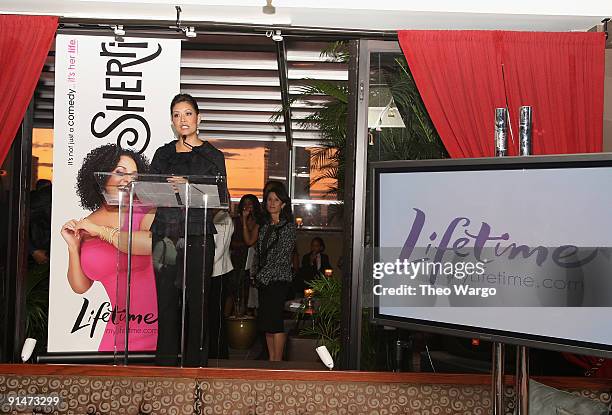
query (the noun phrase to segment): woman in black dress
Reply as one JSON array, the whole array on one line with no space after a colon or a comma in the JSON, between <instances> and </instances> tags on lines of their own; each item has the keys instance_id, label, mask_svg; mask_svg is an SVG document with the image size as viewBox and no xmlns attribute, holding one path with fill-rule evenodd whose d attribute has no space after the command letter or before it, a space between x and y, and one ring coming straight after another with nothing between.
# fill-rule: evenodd
<instances>
[{"instance_id":1,"label":"woman in black dress","mask_svg":"<svg viewBox=\"0 0 612 415\"><path fill-rule=\"evenodd\" d=\"M293 278L292 255L296 241L296 227L293 221L291 201L283 185L273 185L268 188L264 194L264 224L260 227L256 247L255 283L258 287L259 300L258 317L258 329L265 333L270 361L281 361L286 340L283 323L284 303L291 286Z\"/></svg>"},{"instance_id":2,"label":"woman in black dress","mask_svg":"<svg viewBox=\"0 0 612 415\"><path fill-rule=\"evenodd\" d=\"M209 293L214 255L214 227L211 215L202 209L189 209L188 223L186 292L185 353L182 360L185 366L206 366L208 362L210 338L216 335L206 330L206 321L202 321L202 310L208 310L207 295L216 295L212 293L202 296L202 291ZM153 236L153 246L160 242L167 243L168 239L178 245L176 263L167 267L156 267L156 280L158 295L159 330L156 362L161 365L176 365L180 349L181 329L180 299L181 295L183 262L181 245L184 244L184 227L183 214L180 208L159 208L151 228ZM150 169L151 173L179 176L193 175L226 176L225 160L223 153L206 141L202 141L198 136L198 128L201 118L196 100L189 94L177 94L170 105L172 123L179 139L171 141L158 149L153 158ZM225 186L219 194L226 193ZM213 349L209 357L215 357Z\"/></svg>"}]
</instances>

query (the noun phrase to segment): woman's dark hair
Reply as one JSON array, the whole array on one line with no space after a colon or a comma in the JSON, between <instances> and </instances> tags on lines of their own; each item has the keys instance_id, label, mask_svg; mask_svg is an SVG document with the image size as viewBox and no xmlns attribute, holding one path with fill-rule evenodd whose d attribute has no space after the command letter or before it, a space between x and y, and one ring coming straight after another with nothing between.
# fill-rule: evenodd
<instances>
[{"instance_id":1,"label":"woman's dark hair","mask_svg":"<svg viewBox=\"0 0 612 415\"><path fill-rule=\"evenodd\" d=\"M313 241L318 241L319 244L321 248L321 252L324 252L326 247L324 242L322 238L320 237L314 237L311 241L311 245Z\"/></svg>"},{"instance_id":2,"label":"woman's dark hair","mask_svg":"<svg viewBox=\"0 0 612 415\"><path fill-rule=\"evenodd\" d=\"M263 190L263 192L264 194L269 191L270 188L272 187L279 186L284 187L284 184L280 181L275 180L271 180L267 182L266 183ZM264 199L264 204L265 202L265 197Z\"/></svg>"},{"instance_id":3,"label":"woman's dark hair","mask_svg":"<svg viewBox=\"0 0 612 415\"><path fill-rule=\"evenodd\" d=\"M180 93L175 96L172 100L170 106L170 112L171 114L175 105L182 102L186 102L190 104L194 109L197 115L198 114L200 113L199 109L198 104L195 98L189 94L184 93Z\"/></svg>"},{"instance_id":4,"label":"woman's dark hair","mask_svg":"<svg viewBox=\"0 0 612 415\"><path fill-rule=\"evenodd\" d=\"M253 206L253 216L257 224L263 224L263 213L261 205L258 199L255 195L251 194L244 194L240 200L237 209L237 213L239 218L241 218L242 212L247 201L251 201Z\"/></svg>"},{"instance_id":5,"label":"woman's dark hair","mask_svg":"<svg viewBox=\"0 0 612 415\"><path fill-rule=\"evenodd\" d=\"M267 203L269 193L274 193L285 205L280 213L280 219L284 219L288 222L293 222L294 218L292 213L291 200L283 184L279 182L277 183L268 183L266 186L266 192L264 193L263 206L264 214L264 218L266 222L270 222L271 218L267 208Z\"/></svg>"},{"instance_id":6,"label":"woman's dark hair","mask_svg":"<svg viewBox=\"0 0 612 415\"><path fill-rule=\"evenodd\" d=\"M94 176L94 172L112 172L117 165L121 156L128 156L135 162L139 173L148 173L149 163L145 156L128 149L124 149L115 144L107 144L91 150L84 159L77 176L76 190L80 200L80 204L85 210L94 211L102 206L104 199L100 190L100 186Z\"/></svg>"}]
</instances>

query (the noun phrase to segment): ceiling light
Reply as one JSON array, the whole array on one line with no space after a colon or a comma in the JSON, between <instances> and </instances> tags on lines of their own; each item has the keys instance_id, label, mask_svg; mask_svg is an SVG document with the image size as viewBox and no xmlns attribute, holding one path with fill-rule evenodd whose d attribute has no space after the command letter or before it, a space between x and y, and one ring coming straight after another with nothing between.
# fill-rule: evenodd
<instances>
[{"instance_id":1,"label":"ceiling light","mask_svg":"<svg viewBox=\"0 0 612 415\"><path fill-rule=\"evenodd\" d=\"M186 37L190 38L194 38L198 35L197 34L194 27L184 27L183 29L185 33Z\"/></svg>"},{"instance_id":2,"label":"ceiling light","mask_svg":"<svg viewBox=\"0 0 612 415\"><path fill-rule=\"evenodd\" d=\"M267 38L272 38L273 41L279 42L283 41L283 37L281 33L281 30L267 30L265 34Z\"/></svg>"},{"instance_id":3,"label":"ceiling light","mask_svg":"<svg viewBox=\"0 0 612 415\"><path fill-rule=\"evenodd\" d=\"M116 25L112 26L115 36L123 36L125 35L125 31L123 27L123 25Z\"/></svg>"},{"instance_id":4,"label":"ceiling light","mask_svg":"<svg viewBox=\"0 0 612 415\"><path fill-rule=\"evenodd\" d=\"M262 10L264 14L275 14L275 8L272 4L272 0L266 0L266 5L262 7Z\"/></svg>"}]
</instances>

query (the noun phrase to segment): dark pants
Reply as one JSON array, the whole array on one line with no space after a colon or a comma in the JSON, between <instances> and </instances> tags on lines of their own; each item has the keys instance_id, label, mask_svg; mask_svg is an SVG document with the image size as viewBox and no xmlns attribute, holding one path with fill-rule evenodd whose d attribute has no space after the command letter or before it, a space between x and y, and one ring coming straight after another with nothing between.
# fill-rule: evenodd
<instances>
[{"instance_id":1,"label":"dark pants","mask_svg":"<svg viewBox=\"0 0 612 415\"><path fill-rule=\"evenodd\" d=\"M185 293L185 318L184 327L185 333L184 342L185 354L183 358L183 365L190 367L206 366L208 362L209 344L207 325L208 300L214 256L214 241L213 236L209 234L206 238L206 244L203 236L189 236L187 247L187 267ZM176 265L156 269L156 279L158 310L158 333L156 363L163 366L173 366L178 365L178 356L181 351L181 328L183 295L182 291L183 281L183 253L182 249L177 253ZM153 242L154 247L159 238L155 237Z\"/></svg>"},{"instance_id":2,"label":"dark pants","mask_svg":"<svg viewBox=\"0 0 612 415\"><path fill-rule=\"evenodd\" d=\"M208 316L207 318L210 336L209 347L210 347L209 358L228 359L228 349L225 320L224 312L225 300L227 296L228 284L232 272L211 278L210 291L208 307Z\"/></svg>"}]
</instances>

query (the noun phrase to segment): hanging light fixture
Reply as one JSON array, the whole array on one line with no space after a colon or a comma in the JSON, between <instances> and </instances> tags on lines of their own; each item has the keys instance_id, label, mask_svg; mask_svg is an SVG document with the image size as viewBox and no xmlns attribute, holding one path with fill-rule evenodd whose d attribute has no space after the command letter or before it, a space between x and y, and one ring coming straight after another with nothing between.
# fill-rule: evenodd
<instances>
[{"instance_id":1,"label":"hanging light fixture","mask_svg":"<svg viewBox=\"0 0 612 415\"><path fill-rule=\"evenodd\" d=\"M368 107L368 127L379 131L383 128L406 128L399 110L392 96L386 107Z\"/></svg>"},{"instance_id":2,"label":"hanging light fixture","mask_svg":"<svg viewBox=\"0 0 612 415\"><path fill-rule=\"evenodd\" d=\"M262 10L264 14L270 14L268 15L275 14L276 11L274 6L272 4L272 0L266 0L266 5L262 7Z\"/></svg>"},{"instance_id":3,"label":"hanging light fixture","mask_svg":"<svg viewBox=\"0 0 612 415\"><path fill-rule=\"evenodd\" d=\"M181 31L184 33L187 38L194 38L197 36L197 32L195 31L195 27L191 26L186 26L182 25L181 20L181 15L182 11L181 7L177 5L176 7L175 5L176 15L176 21L175 26L176 30Z\"/></svg>"}]
</instances>

